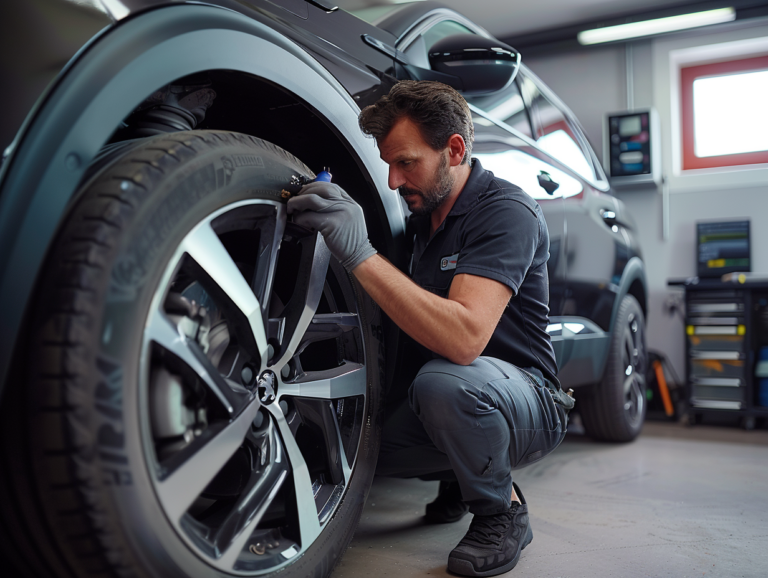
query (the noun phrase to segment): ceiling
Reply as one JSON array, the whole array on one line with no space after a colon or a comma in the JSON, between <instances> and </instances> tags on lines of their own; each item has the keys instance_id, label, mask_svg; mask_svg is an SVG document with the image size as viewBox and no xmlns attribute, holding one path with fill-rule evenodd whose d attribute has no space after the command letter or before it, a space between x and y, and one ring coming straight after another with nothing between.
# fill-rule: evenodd
<instances>
[{"instance_id":1,"label":"ceiling","mask_svg":"<svg viewBox=\"0 0 768 578\"><path fill-rule=\"evenodd\" d=\"M630 3L625 0L470 0L438 0L443 4L458 11L485 28L497 38L512 38L518 35L527 35L533 32L555 29L586 22L594 22L641 11L657 10L689 3L684 0L644 0L638 3ZM334 0L339 7L347 10L398 3L408 0Z\"/></svg>"}]
</instances>

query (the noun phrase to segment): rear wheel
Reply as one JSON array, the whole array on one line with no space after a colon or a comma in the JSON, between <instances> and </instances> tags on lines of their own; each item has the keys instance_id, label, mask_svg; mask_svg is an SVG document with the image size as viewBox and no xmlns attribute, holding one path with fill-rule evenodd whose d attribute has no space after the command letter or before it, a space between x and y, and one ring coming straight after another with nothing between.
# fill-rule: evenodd
<instances>
[{"instance_id":1,"label":"rear wheel","mask_svg":"<svg viewBox=\"0 0 768 578\"><path fill-rule=\"evenodd\" d=\"M603 380L594 396L578 400L578 406L586 433L592 437L608 441L625 442L633 440L641 431L646 411L646 387L645 376L648 362L645 338L645 325L643 311L633 295L625 295L620 304L612 330L608 359Z\"/></svg>"},{"instance_id":2,"label":"rear wheel","mask_svg":"<svg viewBox=\"0 0 768 578\"><path fill-rule=\"evenodd\" d=\"M4 404L4 414L29 428L28 455L9 458L9 467L30 473L34 491L26 491L24 477L9 483L24 499L37 502L45 522L28 531L30 538L55 544L44 560L18 562L28 575L73 576L265 576L326 576L352 537L372 478L378 444L379 344L374 335L379 311L328 252L320 236L289 223L280 190L295 176L312 176L306 166L274 145L243 135L199 131L155 137L128 152L87 184L60 235L38 295L26 416Z\"/></svg>"}]
</instances>

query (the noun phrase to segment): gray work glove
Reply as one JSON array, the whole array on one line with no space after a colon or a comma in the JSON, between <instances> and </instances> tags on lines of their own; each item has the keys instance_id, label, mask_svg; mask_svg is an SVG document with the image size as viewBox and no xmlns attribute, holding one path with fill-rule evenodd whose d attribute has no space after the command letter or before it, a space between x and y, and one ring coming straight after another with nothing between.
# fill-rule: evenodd
<instances>
[{"instance_id":1,"label":"gray work glove","mask_svg":"<svg viewBox=\"0 0 768 578\"><path fill-rule=\"evenodd\" d=\"M288 199L287 212L292 215L295 223L321 233L329 250L341 263L347 271L351 271L361 263L377 253L369 241L362 209L347 193L336 184L318 181L305 185L294 198Z\"/></svg>"}]
</instances>

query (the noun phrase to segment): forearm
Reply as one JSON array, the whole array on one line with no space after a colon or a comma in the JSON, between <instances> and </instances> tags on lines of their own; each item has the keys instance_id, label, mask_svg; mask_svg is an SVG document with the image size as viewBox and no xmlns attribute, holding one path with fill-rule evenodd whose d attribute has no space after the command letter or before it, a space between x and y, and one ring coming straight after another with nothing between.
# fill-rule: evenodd
<instances>
[{"instance_id":1,"label":"forearm","mask_svg":"<svg viewBox=\"0 0 768 578\"><path fill-rule=\"evenodd\" d=\"M455 363L466 365L470 363L482 352L490 337L490 333L478 324L468 309L460 302L435 295L419 286L379 255L375 255L354 268L353 273L371 297L403 331L430 350Z\"/></svg>"}]
</instances>

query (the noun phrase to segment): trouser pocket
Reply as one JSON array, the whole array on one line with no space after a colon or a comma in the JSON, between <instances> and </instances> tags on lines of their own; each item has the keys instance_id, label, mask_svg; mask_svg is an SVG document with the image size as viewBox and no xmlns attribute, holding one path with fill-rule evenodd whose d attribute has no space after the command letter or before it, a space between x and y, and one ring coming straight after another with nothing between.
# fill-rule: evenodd
<instances>
[{"instance_id":1,"label":"trouser pocket","mask_svg":"<svg viewBox=\"0 0 768 578\"><path fill-rule=\"evenodd\" d=\"M525 372L521 371L539 411L539 417L533 421L538 425L533 433L531 441L524 453L520 455L515 464L513 460L513 469L518 469L532 464L542 459L557 448L564 439L567 428L567 415L562 406L555 402L551 393L547 387L541 385Z\"/></svg>"},{"instance_id":2,"label":"trouser pocket","mask_svg":"<svg viewBox=\"0 0 768 578\"><path fill-rule=\"evenodd\" d=\"M520 459L516 465L513 465L513 469L520 469L537 462L545 457L559 446L565 436L565 429L563 426L562 430L558 428L550 430L538 430L534 433L532 442L524 454Z\"/></svg>"}]
</instances>

